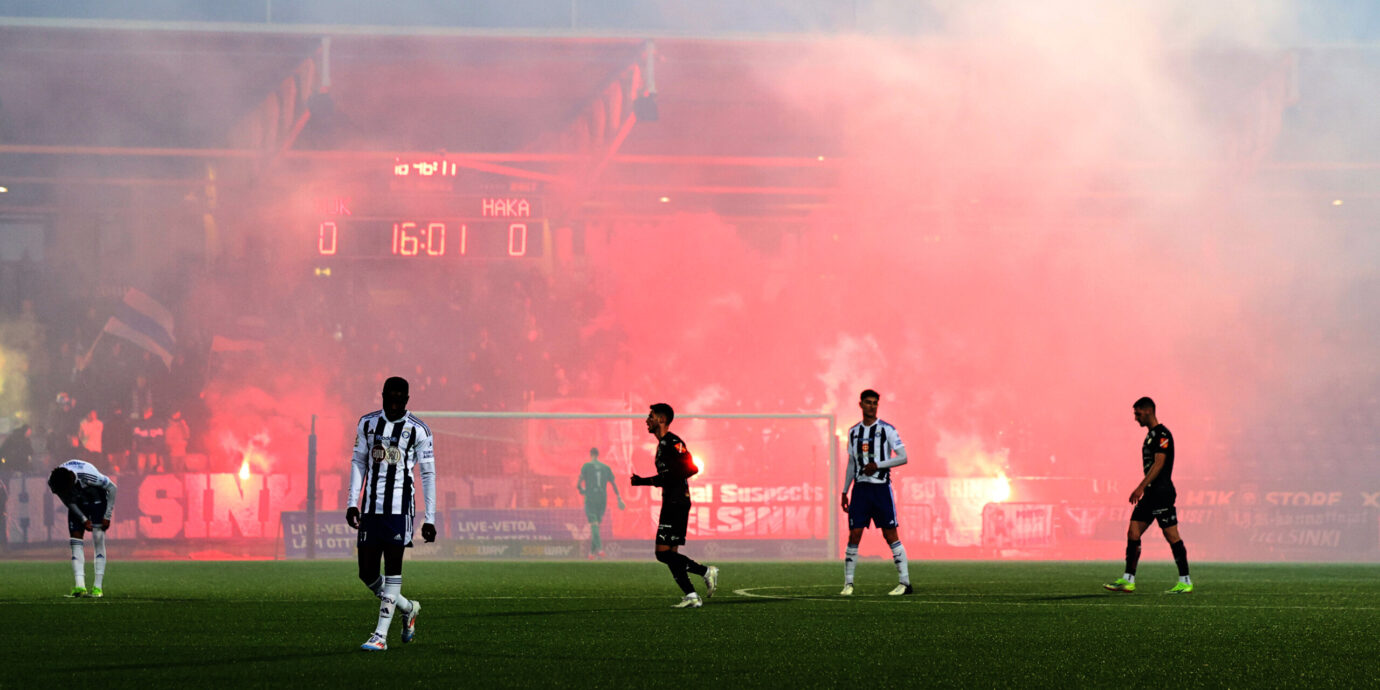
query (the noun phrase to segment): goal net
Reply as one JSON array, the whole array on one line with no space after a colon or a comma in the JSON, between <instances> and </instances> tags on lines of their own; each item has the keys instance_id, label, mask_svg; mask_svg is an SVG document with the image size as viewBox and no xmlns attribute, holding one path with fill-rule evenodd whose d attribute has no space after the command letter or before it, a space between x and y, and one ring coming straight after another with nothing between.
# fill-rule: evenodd
<instances>
[{"instance_id":1,"label":"goal net","mask_svg":"<svg viewBox=\"0 0 1380 690\"><path fill-rule=\"evenodd\" d=\"M578 411L566 410L515 412L428 411L415 413L433 429L438 475L438 527L446 539L428 553L437 558L585 558L603 552L607 558L644 557L651 551L660 507L660 488L629 485L630 474L654 475L655 438L645 430L645 414L587 411L600 406L584 403ZM672 429L684 439L701 471L690 480L693 503L687 537L698 559L821 559L829 557L837 540L839 513L834 504L839 474L834 419L824 414L684 414L676 415ZM591 460L591 448L610 471L615 486L588 486L585 496L578 491L583 467Z\"/></svg>"}]
</instances>

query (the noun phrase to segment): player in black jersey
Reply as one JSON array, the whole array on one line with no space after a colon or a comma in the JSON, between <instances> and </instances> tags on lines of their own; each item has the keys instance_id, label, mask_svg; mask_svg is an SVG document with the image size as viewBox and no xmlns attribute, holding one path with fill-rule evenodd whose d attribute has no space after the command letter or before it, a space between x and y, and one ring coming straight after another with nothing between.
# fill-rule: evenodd
<instances>
[{"instance_id":1,"label":"player in black jersey","mask_svg":"<svg viewBox=\"0 0 1380 690\"><path fill-rule=\"evenodd\" d=\"M1179 582L1166 593L1173 594L1184 594L1193 592L1185 548L1179 534L1175 504L1176 492L1171 479L1176 451L1172 433L1157 418L1155 404L1149 397L1142 397L1133 404L1134 417L1139 425L1149 430L1142 447L1142 456L1144 477L1128 499L1135 506L1129 522L1125 572L1122 577L1104 586L1107 590L1128 593L1135 591L1135 574L1141 550L1141 536L1153 520L1157 522L1170 546L1179 574Z\"/></svg>"},{"instance_id":2,"label":"player in black jersey","mask_svg":"<svg viewBox=\"0 0 1380 690\"><path fill-rule=\"evenodd\" d=\"M699 608L703 603L691 583L687 573L693 573L704 578L706 588L705 599L711 598L717 588L718 570L715 566L704 566L679 553L679 546L685 543L691 502L688 478L699 472L683 440L668 430L674 416L673 408L664 402L651 405L646 422L648 431L659 439L655 459L657 474L651 477L631 476L631 483L635 486L644 485L662 487L662 502L655 544L656 559L666 564L685 595L675 608Z\"/></svg>"}]
</instances>

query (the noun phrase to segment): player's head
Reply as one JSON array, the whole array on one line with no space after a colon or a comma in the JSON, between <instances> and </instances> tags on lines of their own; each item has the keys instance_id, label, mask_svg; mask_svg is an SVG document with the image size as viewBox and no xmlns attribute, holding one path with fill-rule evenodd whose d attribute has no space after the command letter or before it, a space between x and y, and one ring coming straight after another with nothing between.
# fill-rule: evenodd
<instances>
[{"instance_id":1,"label":"player's head","mask_svg":"<svg viewBox=\"0 0 1380 690\"><path fill-rule=\"evenodd\" d=\"M385 416L389 421L397 421L402 418L406 411L409 398L409 385L406 379L394 376L387 379L384 383L382 391L382 403Z\"/></svg>"},{"instance_id":2,"label":"player's head","mask_svg":"<svg viewBox=\"0 0 1380 690\"><path fill-rule=\"evenodd\" d=\"M591 460L597 460L599 455L598 447L590 447L589 453Z\"/></svg>"},{"instance_id":3,"label":"player's head","mask_svg":"<svg viewBox=\"0 0 1380 690\"><path fill-rule=\"evenodd\" d=\"M1133 410L1136 421L1141 427L1151 427L1156 420L1156 409L1154 401L1148 397L1140 397L1133 405Z\"/></svg>"},{"instance_id":4,"label":"player's head","mask_svg":"<svg viewBox=\"0 0 1380 690\"><path fill-rule=\"evenodd\" d=\"M876 419L880 396L875 390L869 389L865 389L860 395L859 406L862 411L864 419L869 421Z\"/></svg>"},{"instance_id":5,"label":"player's head","mask_svg":"<svg viewBox=\"0 0 1380 690\"><path fill-rule=\"evenodd\" d=\"M56 467L52 471L48 480L48 486L51 492L58 496L62 496L70 492L75 483L76 479L75 473L64 467Z\"/></svg>"},{"instance_id":6,"label":"player's head","mask_svg":"<svg viewBox=\"0 0 1380 690\"><path fill-rule=\"evenodd\" d=\"M646 420L649 433L657 433L658 429L663 430L669 427L674 417L674 413L673 409L669 404L663 403L657 403L650 406L649 410L649 414Z\"/></svg>"}]
</instances>

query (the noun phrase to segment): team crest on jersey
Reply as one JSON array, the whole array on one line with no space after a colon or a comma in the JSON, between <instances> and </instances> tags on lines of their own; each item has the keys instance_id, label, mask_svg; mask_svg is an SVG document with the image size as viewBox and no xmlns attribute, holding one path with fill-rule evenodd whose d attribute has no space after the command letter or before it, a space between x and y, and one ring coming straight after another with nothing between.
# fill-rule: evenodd
<instances>
[{"instance_id":1,"label":"team crest on jersey","mask_svg":"<svg viewBox=\"0 0 1380 690\"><path fill-rule=\"evenodd\" d=\"M1160 438L1159 446L1162 448L1168 448L1170 442L1168 437Z\"/></svg>"},{"instance_id":2,"label":"team crest on jersey","mask_svg":"<svg viewBox=\"0 0 1380 690\"><path fill-rule=\"evenodd\" d=\"M675 443L676 450L681 453L687 452L683 443Z\"/></svg>"},{"instance_id":3,"label":"team crest on jersey","mask_svg":"<svg viewBox=\"0 0 1380 690\"><path fill-rule=\"evenodd\" d=\"M403 454L400 448L393 446L385 447L379 446L372 449L371 456L375 461L390 464L398 464L402 459Z\"/></svg>"},{"instance_id":4,"label":"team crest on jersey","mask_svg":"<svg viewBox=\"0 0 1380 690\"><path fill-rule=\"evenodd\" d=\"M862 454L866 454L870 453L870 443L865 441L862 444Z\"/></svg>"}]
</instances>

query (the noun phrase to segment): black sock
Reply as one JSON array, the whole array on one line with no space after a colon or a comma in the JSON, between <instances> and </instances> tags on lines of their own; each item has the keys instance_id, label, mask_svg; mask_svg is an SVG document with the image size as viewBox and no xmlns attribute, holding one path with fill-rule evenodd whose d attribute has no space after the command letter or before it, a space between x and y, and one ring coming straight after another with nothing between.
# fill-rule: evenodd
<instances>
[{"instance_id":1,"label":"black sock","mask_svg":"<svg viewBox=\"0 0 1380 690\"><path fill-rule=\"evenodd\" d=\"M686 570L690 573L699 576L705 575L707 571L707 567L677 552L677 553L684 562Z\"/></svg>"},{"instance_id":2,"label":"black sock","mask_svg":"<svg viewBox=\"0 0 1380 690\"><path fill-rule=\"evenodd\" d=\"M1137 566L1141 551L1141 541L1128 539L1125 556L1126 560L1126 565L1125 572L1133 576L1136 572Z\"/></svg>"},{"instance_id":3,"label":"black sock","mask_svg":"<svg viewBox=\"0 0 1380 690\"><path fill-rule=\"evenodd\" d=\"M656 559L667 564L674 579L683 592L688 595L695 592L687 573L686 563L687 559L676 552L668 551L656 552Z\"/></svg>"},{"instance_id":4,"label":"black sock","mask_svg":"<svg viewBox=\"0 0 1380 690\"><path fill-rule=\"evenodd\" d=\"M1183 577L1189 575L1189 568L1187 559L1186 548L1181 540L1170 544L1171 551L1178 570L1179 576Z\"/></svg>"}]
</instances>

